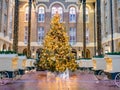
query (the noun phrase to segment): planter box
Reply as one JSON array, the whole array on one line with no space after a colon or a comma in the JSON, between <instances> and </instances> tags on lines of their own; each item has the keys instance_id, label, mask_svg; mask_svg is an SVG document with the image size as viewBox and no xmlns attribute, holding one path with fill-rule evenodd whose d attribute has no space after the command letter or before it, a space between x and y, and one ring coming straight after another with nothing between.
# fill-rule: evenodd
<instances>
[{"instance_id":1,"label":"planter box","mask_svg":"<svg viewBox=\"0 0 120 90\"><path fill-rule=\"evenodd\" d=\"M31 59L31 67L35 67L34 63L37 61L35 59Z\"/></svg>"},{"instance_id":2,"label":"planter box","mask_svg":"<svg viewBox=\"0 0 120 90\"><path fill-rule=\"evenodd\" d=\"M109 72L113 73L116 72L120 72L120 55L107 55L106 59L105 59L107 64L107 68L106 71Z\"/></svg>"},{"instance_id":3,"label":"planter box","mask_svg":"<svg viewBox=\"0 0 120 90\"><path fill-rule=\"evenodd\" d=\"M79 65L80 67L84 67L89 68L93 67L93 63L91 59L81 59Z\"/></svg>"},{"instance_id":4,"label":"planter box","mask_svg":"<svg viewBox=\"0 0 120 90\"><path fill-rule=\"evenodd\" d=\"M26 59L27 59L26 56L18 56L18 69L25 69Z\"/></svg>"},{"instance_id":5,"label":"planter box","mask_svg":"<svg viewBox=\"0 0 120 90\"><path fill-rule=\"evenodd\" d=\"M27 59L26 62L25 68L26 67L31 67L31 59Z\"/></svg>"},{"instance_id":6,"label":"planter box","mask_svg":"<svg viewBox=\"0 0 120 90\"><path fill-rule=\"evenodd\" d=\"M27 59L26 62L26 67L34 67L34 63L37 61L34 59Z\"/></svg>"},{"instance_id":7,"label":"planter box","mask_svg":"<svg viewBox=\"0 0 120 90\"><path fill-rule=\"evenodd\" d=\"M92 58L93 64L93 69L96 70L106 70L106 60L105 62L104 58Z\"/></svg>"},{"instance_id":8,"label":"planter box","mask_svg":"<svg viewBox=\"0 0 120 90\"><path fill-rule=\"evenodd\" d=\"M17 56L17 54L0 54L0 58L12 58Z\"/></svg>"},{"instance_id":9,"label":"planter box","mask_svg":"<svg viewBox=\"0 0 120 90\"><path fill-rule=\"evenodd\" d=\"M0 54L0 62L3 62L1 63L0 64L0 71L13 71L19 69L17 68L18 60L17 54Z\"/></svg>"}]
</instances>

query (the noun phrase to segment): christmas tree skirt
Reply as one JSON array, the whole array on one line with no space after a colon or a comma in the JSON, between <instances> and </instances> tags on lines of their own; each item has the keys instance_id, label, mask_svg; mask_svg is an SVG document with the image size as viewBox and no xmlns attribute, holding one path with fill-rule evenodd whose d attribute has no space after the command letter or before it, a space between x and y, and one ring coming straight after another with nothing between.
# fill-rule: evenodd
<instances>
[{"instance_id":1,"label":"christmas tree skirt","mask_svg":"<svg viewBox=\"0 0 120 90\"><path fill-rule=\"evenodd\" d=\"M52 78L55 78L56 77L56 73L55 72L47 71L47 78L48 80Z\"/></svg>"},{"instance_id":2,"label":"christmas tree skirt","mask_svg":"<svg viewBox=\"0 0 120 90\"><path fill-rule=\"evenodd\" d=\"M48 80L52 78L56 78L57 77L63 79L69 79L69 70L67 69L63 72L59 72L59 73L47 71L47 78Z\"/></svg>"},{"instance_id":3,"label":"christmas tree skirt","mask_svg":"<svg viewBox=\"0 0 120 90\"><path fill-rule=\"evenodd\" d=\"M60 77L62 79L69 79L69 70L67 69L63 72L58 74L57 77Z\"/></svg>"}]
</instances>

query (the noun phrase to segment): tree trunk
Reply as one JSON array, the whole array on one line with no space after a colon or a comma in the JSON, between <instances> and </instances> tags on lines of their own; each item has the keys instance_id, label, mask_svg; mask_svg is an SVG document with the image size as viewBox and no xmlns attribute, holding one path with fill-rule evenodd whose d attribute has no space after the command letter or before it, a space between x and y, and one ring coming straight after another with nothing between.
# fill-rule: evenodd
<instances>
[{"instance_id":1,"label":"tree trunk","mask_svg":"<svg viewBox=\"0 0 120 90\"><path fill-rule=\"evenodd\" d=\"M83 58L86 58L86 0L83 0Z\"/></svg>"},{"instance_id":2,"label":"tree trunk","mask_svg":"<svg viewBox=\"0 0 120 90\"><path fill-rule=\"evenodd\" d=\"M101 0L97 0L97 45L98 55L102 55L102 51L101 38Z\"/></svg>"},{"instance_id":3,"label":"tree trunk","mask_svg":"<svg viewBox=\"0 0 120 90\"><path fill-rule=\"evenodd\" d=\"M111 51L114 52L114 46L113 33L113 17L112 12L113 14L112 5L112 0L110 0L110 7L111 13L110 11L111 15Z\"/></svg>"},{"instance_id":4,"label":"tree trunk","mask_svg":"<svg viewBox=\"0 0 120 90\"><path fill-rule=\"evenodd\" d=\"M96 21L95 17L96 17L95 13L96 5L97 4L93 3L94 7L94 56L96 56Z\"/></svg>"},{"instance_id":5,"label":"tree trunk","mask_svg":"<svg viewBox=\"0 0 120 90\"><path fill-rule=\"evenodd\" d=\"M14 34L13 39L13 51L18 52L18 38L19 24L19 0L15 0L15 5L14 18L14 32L13 36Z\"/></svg>"},{"instance_id":6,"label":"tree trunk","mask_svg":"<svg viewBox=\"0 0 120 90\"><path fill-rule=\"evenodd\" d=\"M30 58L31 56L30 44L31 32L31 12L32 4L32 0L29 0L29 13L28 26L28 43L27 50L28 48L27 53L27 57Z\"/></svg>"}]
</instances>

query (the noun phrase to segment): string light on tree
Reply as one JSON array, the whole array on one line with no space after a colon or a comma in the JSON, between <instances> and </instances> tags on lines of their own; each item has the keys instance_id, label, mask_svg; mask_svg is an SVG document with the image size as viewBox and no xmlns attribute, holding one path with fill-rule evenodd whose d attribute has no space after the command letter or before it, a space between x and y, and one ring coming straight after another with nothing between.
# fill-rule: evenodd
<instances>
[{"instance_id":1,"label":"string light on tree","mask_svg":"<svg viewBox=\"0 0 120 90\"><path fill-rule=\"evenodd\" d=\"M69 44L69 40L68 36L66 32L64 23L61 23L60 21L60 17L58 13L56 13L53 17L50 24L51 26L49 31L46 35L44 39L43 47L43 51L42 51L40 60L38 64L39 68L46 70L54 71L59 72L64 72L67 68L72 71L75 71L76 70L78 65L77 64L75 61L75 59L73 53L70 51L72 50Z\"/></svg>"}]
</instances>

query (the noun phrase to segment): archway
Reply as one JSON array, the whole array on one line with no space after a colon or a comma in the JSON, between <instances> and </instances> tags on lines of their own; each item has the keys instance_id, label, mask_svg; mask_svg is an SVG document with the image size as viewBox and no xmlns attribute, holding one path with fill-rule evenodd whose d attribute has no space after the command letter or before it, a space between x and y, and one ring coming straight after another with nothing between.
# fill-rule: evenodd
<instances>
[{"instance_id":1,"label":"archway","mask_svg":"<svg viewBox=\"0 0 120 90\"><path fill-rule=\"evenodd\" d=\"M3 44L3 49L1 50L6 51L7 49L7 48L6 44Z\"/></svg>"},{"instance_id":2,"label":"archway","mask_svg":"<svg viewBox=\"0 0 120 90\"><path fill-rule=\"evenodd\" d=\"M26 47L23 51L23 54L27 56L27 53L28 51ZM31 54L31 49L30 51L30 56Z\"/></svg>"},{"instance_id":3,"label":"archway","mask_svg":"<svg viewBox=\"0 0 120 90\"><path fill-rule=\"evenodd\" d=\"M75 55L75 59L77 59L77 53L76 49L72 49L72 53Z\"/></svg>"},{"instance_id":4,"label":"archway","mask_svg":"<svg viewBox=\"0 0 120 90\"><path fill-rule=\"evenodd\" d=\"M23 51L23 55L24 53L27 57L27 49L26 47Z\"/></svg>"},{"instance_id":5,"label":"archway","mask_svg":"<svg viewBox=\"0 0 120 90\"><path fill-rule=\"evenodd\" d=\"M9 45L8 50L11 51L11 46L10 47Z\"/></svg>"},{"instance_id":6,"label":"archway","mask_svg":"<svg viewBox=\"0 0 120 90\"><path fill-rule=\"evenodd\" d=\"M36 50L36 58L39 59L40 59L40 55L42 51L42 48L40 48Z\"/></svg>"},{"instance_id":7,"label":"archway","mask_svg":"<svg viewBox=\"0 0 120 90\"><path fill-rule=\"evenodd\" d=\"M90 50L88 48L86 51L86 58L90 58Z\"/></svg>"},{"instance_id":8,"label":"archway","mask_svg":"<svg viewBox=\"0 0 120 90\"><path fill-rule=\"evenodd\" d=\"M120 52L120 41L118 44L118 52Z\"/></svg>"},{"instance_id":9,"label":"archway","mask_svg":"<svg viewBox=\"0 0 120 90\"><path fill-rule=\"evenodd\" d=\"M90 58L90 50L88 49L86 49L86 58ZM84 56L83 53L84 54L82 50L82 57Z\"/></svg>"}]
</instances>

